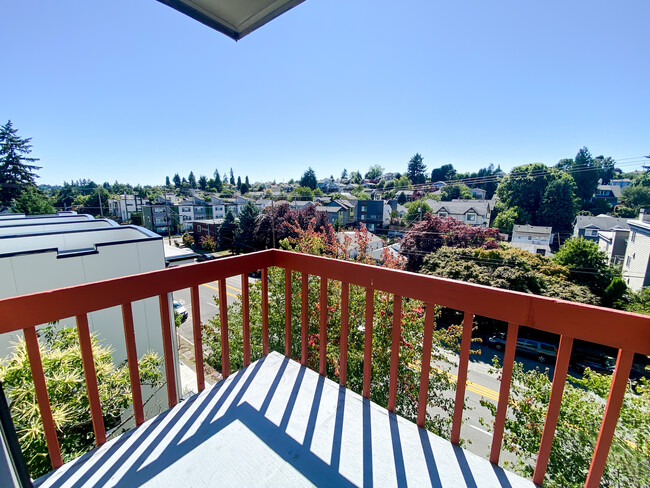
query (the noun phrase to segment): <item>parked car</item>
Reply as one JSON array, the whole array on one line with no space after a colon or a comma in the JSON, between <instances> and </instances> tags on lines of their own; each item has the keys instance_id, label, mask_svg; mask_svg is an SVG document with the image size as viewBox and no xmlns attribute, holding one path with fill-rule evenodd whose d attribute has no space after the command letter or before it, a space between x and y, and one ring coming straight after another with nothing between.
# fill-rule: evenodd
<instances>
[{"instance_id":1,"label":"parked car","mask_svg":"<svg viewBox=\"0 0 650 488\"><path fill-rule=\"evenodd\" d=\"M588 368L593 371L603 374L613 374L615 367L615 359L604 354L588 353L582 353L578 352L571 360L570 365L575 371L581 374Z\"/></svg>"},{"instance_id":2,"label":"parked car","mask_svg":"<svg viewBox=\"0 0 650 488\"><path fill-rule=\"evenodd\" d=\"M173 300L173 307L175 314L179 314L181 317L181 323L183 323L187 320L188 316L188 313L184 306L178 301L177 300Z\"/></svg>"},{"instance_id":3,"label":"parked car","mask_svg":"<svg viewBox=\"0 0 650 488\"><path fill-rule=\"evenodd\" d=\"M252 278L257 278L257 279L261 278L261 270L257 269L259 270L255 270L248 273L248 276Z\"/></svg>"},{"instance_id":4,"label":"parked car","mask_svg":"<svg viewBox=\"0 0 650 488\"><path fill-rule=\"evenodd\" d=\"M215 257L213 254L207 253L206 254L202 254L200 255L196 258L197 262L202 262L215 259Z\"/></svg>"},{"instance_id":5,"label":"parked car","mask_svg":"<svg viewBox=\"0 0 650 488\"><path fill-rule=\"evenodd\" d=\"M557 347L551 344L533 339L519 338L517 340L517 350L522 353L536 358L540 363L544 364L550 360L555 360L557 353ZM506 339L506 333L498 333L488 337L488 344L497 350L501 351L505 349Z\"/></svg>"}]
</instances>

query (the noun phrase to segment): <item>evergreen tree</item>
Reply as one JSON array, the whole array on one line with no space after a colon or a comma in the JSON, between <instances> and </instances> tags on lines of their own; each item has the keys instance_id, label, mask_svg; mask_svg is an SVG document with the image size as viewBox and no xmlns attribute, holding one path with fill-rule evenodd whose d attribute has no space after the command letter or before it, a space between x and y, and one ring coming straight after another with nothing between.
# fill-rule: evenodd
<instances>
[{"instance_id":1,"label":"evergreen tree","mask_svg":"<svg viewBox=\"0 0 650 488\"><path fill-rule=\"evenodd\" d=\"M234 169L230 168L230 181L229 179L230 185L235 186L235 180L233 170Z\"/></svg>"},{"instance_id":2,"label":"evergreen tree","mask_svg":"<svg viewBox=\"0 0 650 488\"><path fill-rule=\"evenodd\" d=\"M228 211L225 217L224 221L219 228L218 235L218 250L224 250L233 249L234 245L234 237L237 227L234 216L231 211Z\"/></svg>"},{"instance_id":3,"label":"evergreen tree","mask_svg":"<svg viewBox=\"0 0 650 488\"><path fill-rule=\"evenodd\" d=\"M246 184L249 189L250 187L249 177L247 176L245 176L245 184Z\"/></svg>"},{"instance_id":4,"label":"evergreen tree","mask_svg":"<svg viewBox=\"0 0 650 488\"><path fill-rule=\"evenodd\" d=\"M240 190L242 185L241 177L239 176L238 175L236 186L237 190Z\"/></svg>"},{"instance_id":5,"label":"evergreen tree","mask_svg":"<svg viewBox=\"0 0 650 488\"><path fill-rule=\"evenodd\" d=\"M312 190L316 189L317 185L317 181L315 172L310 166L306 172L303 175L300 181L300 186L309 188Z\"/></svg>"},{"instance_id":6,"label":"evergreen tree","mask_svg":"<svg viewBox=\"0 0 650 488\"><path fill-rule=\"evenodd\" d=\"M15 210L16 210L27 215L35 215L54 214L56 211L52 204L51 199L46 196L41 190L34 186L29 186L15 201Z\"/></svg>"},{"instance_id":7,"label":"evergreen tree","mask_svg":"<svg viewBox=\"0 0 650 488\"><path fill-rule=\"evenodd\" d=\"M407 171L409 178L413 184L420 184L425 182L425 175L426 167L423 162L423 158L418 152L409 160Z\"/></svg>"},{"instance_id":8,"label":"evergreen tree","mask_svg":"<svg viewBox=\"0 0 650 488\"><path fill-rule=\"evenodd\" d=\"M577 188L577 195L581 200L583 208L587 206L593 196L598 184L598 181L601 176L602 161L593 159L587 147L583 147L579 151L570 169L571 174L576 182Z\"/></svg>"},{"instance_id":9,"label":"evergreen tree","mask_svg":"<svg viewBox=\"0 0 650 488\"><path fill-rule=\"evenodd\" d=\"M202 190L206 190L208 181L206 176L202 175L201 175L198 180L198 187Z\"/></svg>"},{"instance_id":10,"label":"evergreen tree","mask_svg":"<svg viewBox=\"0 0 650 488\"><path fill-rule=\"evenodd\" d=\"M344 180L346 180L348 178L348 174L347 169L344 169L341 175L341 179Z\"/></svg>"},{"instance_id":11,"label":"evergreen tree","mask_svg":"<svg viewBox=\"0 0 650 488\"><path fill-rule=\"evenodd\" d=\"M176 173L173 178L173 180L175 188L180 188L181 186L181 179L178 173Z\"/></svg>"},{"instance_id":12,"label":"evergreen tree","mask_svg":"<svg viewBox=\"0 0 650 488\"><path fill-rule=\"evenodd\" d=\"M456 171L452 164L446 164L438 168L433 168L431 175L431 181L435 183L435 182L440 181L448 181L453 179L456 175Z\"/></svg>"},{"instance_id":13,"label":"evergreen tree","mask_svg":"<svg viewBox=\"0 0 650 488\"><path fill-rule=\"evenodd\" d=\"M239 253L246 253L256 250L255 245L256 230L259 211L253 202L249 201L242 209L240 213L238 228L235 237L235 251Z\"/></svg>"},{"instance_id":14,"label":"evergreen tree","mask_svg":"<svg viewBox=\"0 0 650 488\"><path fill-rule=\"evenodd\" d=\"M17 134L18 130L14 129L10 120L0 128L0 210L8 207L29 187L35 186L35 180L38 176L33 171L42 168L32 164L39 160L26 156L31 153L31 138L21 139Z\"/></svg>"},{"instance_id":15,"label":"evergreen tree","mask_svg":"<svg viewBox=\"0 0 650 488\"><path fill-rule=\"evenodd\" d=\"M165 186L167 187L171 187L171 184L169 176L166 176L165 182Z\"/></svg>"},{"instance_id":16,"label":"evergreen tree","mask_svg":"<svg viewBox=\"0 0 650 488\"><path fill-rule=\"evenodd\" d=\"M563 173L559 179L550 183L545 192L539 210L538 222L543 225L552 227L555 231L563 231L570 230L578 210L575 194L576 190L576 186L572 176Z\"/></svg>"},{"instance_id":17,"label":"evergreen tree","mask_svg":"<svg viewBox=\"0 0 650 488\"><path fill-rule=\"evenodd\" d=\"M219 173L218 170L215 170L214 176L215 188L217 192L221 192L223 189L223 184Z\"/></svg>"},{"instance_id":18,"label":"evergreen tree","mask_svg":"<svg viewBox=\"0 0 650 488\"><path fill-rule=\"evenodd\" d=\"M193 171L191 171L188 177L188 182L191 188L193 188L193 189L197 188L197 182L194 174Z\"/></svg>"}]
</instances>

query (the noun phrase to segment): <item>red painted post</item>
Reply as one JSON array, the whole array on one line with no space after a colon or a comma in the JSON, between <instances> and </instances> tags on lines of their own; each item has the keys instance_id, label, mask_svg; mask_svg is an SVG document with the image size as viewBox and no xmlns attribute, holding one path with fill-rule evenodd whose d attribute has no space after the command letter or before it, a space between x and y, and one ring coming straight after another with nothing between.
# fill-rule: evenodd
<instances>
[{"instance_id":1,"label":"red painted post","mask_svg":"<svg viewBox=\"0 0 650 488\"><path fill-rule=\"evenodd\" d=\"M374 290L368 286L366 290L365 327L364 344L364 356L363 379L362 393L365 398L370 398L371 377L372 367L371 363L372 357L372 342L373 330L374 308Z\"/></svg>"},{"instance_id":2,"label":"red painted post","mask_svg":"<svg viewBox=\"0 0 650 488\"><path fill-rule=\"evenodd\" d=\"M50 405L38 342L37 336L34 326L24 330L27 351L33 380L36 392L37 399L45 434L48 451L53 469L59 468L63 464L55 426Z\"/></svg>"},{"instance_id":3,"label":"red painted post","mask_svg":"<svg viewBox=\"0 0 650 488\"><path fill-rule=\"evenodd\" d=\"M389 391L388 410L394 413L396 405L397 383L401 330L402 297L398 295L394 295L393 306L393 315L391 337L391 358L389 380Z\"/></svg>"},{"instance_id":4,"label":"red painted post","mask_svg":"<svg viewBox=\"0 0 650 488\"><path fill-rule=\"evenodd\" d=\"M592 460L584 488L597 488L600 483L619 416L634 356L632 351L619 350L616 367L612 380L603 419Z\"/></svg>"},{"instance_id":5,"label":"red painted post","mask_svg":"<svg viewBox=\"0 0 650 488\"><path fill-rule=\"evenodd\" d=\"M76 317L77 330L79 339L86 385L86 389L88 396L92 422L97 445L99 446L106 442L106 433L104 424L96 374L90 334L87 315L84 314Z\"/></svg>"},{"instance_id":6,"label":"red painted post","mask_svg":"<svg viewBox=\"0 0 650 488\"><path fill-rule=\"evenodd\" d=\"M341 317L340 360L340 369L339 382L342 386L346 386L347 378L347 360L348 346L349 324L349 283L341 282Z\"/></svg>"},{"instance_id":7,"label":"red painted post","mask_svg":"<svg viewBox=\"0 0 650 488\"><path fill-rule=\"evenodd\" d=\"M268 268L262 268L261 272L262 294L262 332L263 352L263 356L269 355L269 329L268 306Z\"/></svg>"},{"instance_id":8,"label":"red painted post","mask_svg":"<svg viewBox=\"0 0 650 488\"><path fill-rule=\"evenodd\" d=\"M308 356L308 301L309 297L308 284L308 274L304 272L301 275L301 363L303 366L307 366Z\"/></svg>"},{"instance_id":9,"label":"red painted post","mask_svg":"<svg viewBox=\"0 0 650 488\"><path fill-rule=\"evenodd\" d=\"M573 341L574 338L562 335L561 338L554 373L549 403L542 436L540 443L536 464L533 476L533 484L542 485L544 480L560 410L562 397L567 375Z\"/></svg>"},{"instance_id":10,"label":"red painted post","mask_svg":"<svg viewBox=\"0 0 650 488\"><path fill-rule=\"evenodd\" d=\"M499 393L499 398L495 420L492 446L489 459L492 464L498 464L499 460L508 402L515 354L519 324L508 323L508 328L503 367Z\"/></svg>"},{"instance_id":11,"label":"red painted post","mask_svg":"<svg viewBox=\"0 0 650 488\"><path fill-rule=\"evenodd\" d=\"M327 336L327 320L328 316L327 301L328 282L326 277L321 276L320 281L320 297L319 301L320 315L319 317L320 321L319 346L319 375L326 376L326 365L327 357L326 359Z\"/></svg>"},{"instance_id":12,"label":"red painted post","mask_svg":"<svg viewBox=\"0 0 650 488\"><path fill-rule=\"evenodd\" d=\"M428 403L429 377L431 365L432 340L435 311L435 304L426 302L425 324L423 338L419 394L418 407L417 426L425 428L426 410Z\"/></svg>"},{"instance_id":13,"label":"red painted post","mask_svg":"<svg viewBox=\"0 0 650 488\"><path fill-rule=\"evenodd\" d=\"M452 425L451 442L457 445L459 444L462 419L464 408L464 398L466 386L469 357L471 342L472 331L474 315L467 311L464 314L463 327L458 372L454 410Z\"/></svg>"},{"instance_id":14,"label":"red painted post","mask_svg":"<svg viewBox=\"0 0 650 488\"><path fill-rule=\"evenodd\" d=\"M178 401L177 397L176 381L173 357L174 358L172 342L169 302L168 294L159 295L159 307L160 311L162 332L166 379L167 384L168 404L170 408L176 405Z\"/></svg>"},{"instance_id":15,"label":"red painted post","mask_svg":"<svg viewBox=\"0 0 650 488\"><path fill-rule=\"evenodd\" d=\"M202 329L200 309L200 297L198 285L191 286L191 296L193 329L194 351L196 368L197 382L197 388L199 392L203 391L205 387L202 339Z\"/></svg>"},{"instance_id":16,"label":"red painted post","mask_svg":"<svg viewBox=\"0 0 650 488\"><path fill-rule=\"evenodd\" d=\"M291 359L292 341L292 303L291 270L288 268L285 269L285 356Z\"/></svg>"},{"instance_id":17,"label":"red painted post","mask_svg":"<svg viewBox=\"0 0 650 488\"><path fill-rule=\"evenodd\" d=\"M224 278L219 280L219 284L218 288L219 292L219 306L221 346L222 358L222 377L225 378L230 375L229 358L229 346L228 327L227 304L227 300L226 279Z\"/></svg>"},{"instance_id":18,"label":"red painted post","mask_svg":"<svg viewBox=\"0 0 650 488\"><path fill-rule=\"evenodd\" d=\"M130 380L135 420L137 425L141 425L145 420L143 409L143 404L139 371L137 350L135 338L132 309L131 302L121 305L125 339Z\"/></svg>"},{"instance_id":19,"label":"red painted post","mask_svg":"<svg viewBox=\"0 0 650 488\"><path fill-rule=\"evenodd\" d=\"M241 293L242 301L242 323L243 345L243 355L244 367L248 366L251 362L250 353L250 319L249 286L248 275L244 272L241 276L242 294Z\"/></svg>"}]
</instances>

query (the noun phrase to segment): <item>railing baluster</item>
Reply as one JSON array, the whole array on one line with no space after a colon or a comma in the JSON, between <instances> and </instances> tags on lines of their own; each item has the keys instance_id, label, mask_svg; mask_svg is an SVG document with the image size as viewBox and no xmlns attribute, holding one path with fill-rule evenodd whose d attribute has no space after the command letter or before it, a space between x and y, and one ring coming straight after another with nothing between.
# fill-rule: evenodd
<instances>
[{"instance_id":1,"label":"railing baluster","mask_svg":"<svg viewBox=\"0 0 650 488\"><path fill-rule=\"evenodd\" d=\"M90 335L87 315L85 314L76 317L77 330L79 339L85 380L91 414L92 423L97 445L100 446L106 442L106 433L103 418L101 404L99 396L97 379Z\"/></svg>"},{"instance_id":2,"label":"railing baluster","mask_svg":"<svg viewBox=\"0 0 650 488\"><path fill-rule=\"evenodd\" d=\"M169 300L168 294L159 295L159 305L161 320L165 369L167 386L168 400L168 404L170 408L174 406L178 403L177 396L176 380L173 357L174 358L172 342L170 317Z\"/></svg>"},{"instance_id":3,"label":"railing baluster","mask_svg":"<svg viewBox=\"0 0 650 488\"><path fill-rule=\"evenodd\" d=\"M241 275L242 297L242 310L243 342L243 359L245 368L250 364L250 315L249 306L250 308L249 299L249 286L248 275L244 273Z\"/></svg>"},{"instance_id":4,"label":"railing baluster","mask_svg":"<svg viewBox=\"0 0 650 488\"><path fill-rule=\"evenodd\" d=\"M533 483L542 485L546 471L556 428L559 415L564 388L566 380L573 341L574 338L562 335L561 338L552 382L552 386L548 408L542 436L540 443L536 464L533 476Z\"/></svg>"},{"instance_id":5,"label":"railing baluster","mask_svg":"<svg viewBox=\"0 0 650 488\"><path fill-rule=\"evenodd\" d=\"M493 438L489 461L493 464L498 464L499 460L508 402L514 361L519 324L508 323L507 337L500 386L499 397L495 419Z\"/></svg>"},{"instance_id":6,"label":"railing baluster","mask_svg":"<svg viewBox=\"0 0 650 488\"><path fill-rule=\"evenodd\" d=\"M263 356L269 355L269 329L268 306L268 268L263 268L261 272L262 290L262 326Z\"/></svg>"},{"instance_id":7,"label":"railing baluster","mask_svg":"<svg viewBox=\"0 0 650 488\"><path fill-rule=\"evenodd\" d=\"M194 349L197 381L197 388L199 392L203 391L205 387L205 383L203 357L202 336L200 305L200 297L198 285L196 285L191 287L191 295L193 330Z\"/></svg>"},{"instance_id":8,"label":"railing baluster","mask_svg":"<svg viewBox=\"0 0 650 488\"><path fill-rule=\"evenodd\" d=\"M34 383L37 399L45 434L48 451L53 469L59 468L63 464L54 421L52 414L47 388L38 342L36 331L33 326L24 330L26 345L32 376Z\"/></svg>"},{"instance_id":9,"label":"railing baluster","mask_svg":"<svg viewBox=\"0 0 650 488\"><path fill-rule=\"evenodd\" d=\"M303 366L307 366L308 356L308 297L309 299L308 281L309 277L307 273L303 272L301 275L301 363Z\"/></svg>"},{"instance_id":10,"label":"railing baluster","mask_svg":"<svg viewBox=\"0 0 650 488\"><path fill-rule=\"evenodd\" d=\"M619 416L625 393L634 356L632 351L619 350L615 371L613 376L602 422L593 456L584 488L597 488L600 483Z\"/></svg>"},{"instance_id":11,"label":"railing baluster","mask_svg":"<svg viewBox=\"0 0 650 488\"><path fill-rule=\"evenodd\" d=\"M372 358L372 342L373 330L374 308L374 290L369 287L366 290L365 328L364 345L364 354L363 383L362 392L365 399L370 397L371 376L372 368L371 360Z\"/></svg>"},{"instance_id":12,"label":"railing baluster","mask_svg":"<svg viewBox=\"0 0 650 488\"><path fill-rule=\"evenodd\" d=\"M399 355L401 329L402 297L395 294L393 302L393 312L391 346L391 356L389 382L389 392L388 409L391 413L395 411L396 403Z\"/></svg>"},{"instance_id":13,"label":"railing baluster","mask_svg":"<svg viewBox=\"0 0 650 488\"><path fill-rule=\"evenodd\" d=\"M426 412L428 401L429 378L431 363L432 340L435 311L435 304L426 302L426 308L424 330L423 338L421 367L418 405L417 426L425 428Z\"/></svg>"},{"instance_id":14,"label":"railing baluster","mask_svg":"<svg viewBox=\"0 0 650 488\"><path fill-rule=\"evenodd\" d=\"M327 327L327 320L328 316L327 301L328 281L326 277L321 276L320 281L320 297L319 301L320 315L319 352L319 372L322 376L326 376L326 367Z\"/></svg>"},{"instance_id":15,"label":"railing baluster","mask_svg":"<svg viewBox=\"0 0 650 488\"><path fill-rule=\"evenodd\" d=\"M288 268L285 269L285 356L291 359L292 333L291 329L292 325L292 304L291 300L292 296L291 281L291 270Z\"/></svg>"},{"instance_id":16,"label":"railing baluster","mask_svg":"<svg viewBox=\"0 0 650 488\"><path fill-rule=\"evenodd\" d=\"M219 290L219 305L221 345L222 359L222 377L225 378L230 375L229 360L229 343L228 330L227 301L226 279L224 278L219 280L218 292Z\"/></svg>"},{"instance_id":17,"label":"railing baluster","mask_svg":"<svg viewBox=\"0 0 650 488\"><path fill-rule=\"evenodd\" d=\"M464 315L459 362L454 411L452 424L451 443L458 445L460 440L460 434L462 422L462 417L464 409L464 398L466 386L469 357L472 335L472 331L474 316L472 313L466 311Z\"/></svg>"},{"instance_id":18,"label":"railing baluster","mask_svg":"<svg viewBox=\"0 0 650 488\"><path fill-rule=\"evenodd\" d=\"M134 413L136 425L141 425L145 420L143 409L143 404L139 371L138 359L134 328L132 309L132 304L129 302L121 306L128 364Z\"/></svg>"},{"instance_id":19,"label":"railing baluster","mask_svg":"<svg viewBox=\"0 0 650 488\"><path fill-rule=\"evenodd\" d=\"M347 361L348 345L349 323L349 283L341 282L341 301L340 305L341 309L340 352L340 370L339 381L341 385L345 386L347 381Z\"/></svg>"}]
</instances>

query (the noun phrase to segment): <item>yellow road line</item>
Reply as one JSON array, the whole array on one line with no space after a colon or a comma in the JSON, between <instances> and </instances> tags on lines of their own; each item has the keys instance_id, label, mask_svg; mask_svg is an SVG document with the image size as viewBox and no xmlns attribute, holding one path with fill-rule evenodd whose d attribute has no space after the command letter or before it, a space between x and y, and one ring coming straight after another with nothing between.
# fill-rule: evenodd
<instances>
[{"instance_id":1,"label":"yellow road line","mask_svg":"<svg viewBox=\"0 0 650 488\"><path fill-rule=\"evenodd\" d=\"M207 287L216 291L218 291L218 288L207 284L203 284L201 285ZM226 293L226 294L234 298L239 298L239 295L235 295L231 293L227 292Z\"/></svg>"},{"instance_id":2,"label":"yellow road line","mask_svg":"<svg viewBox=\"0 0 650 488\"><path fill-rule=\"evenodd\" d=\"M499 398L499 394L495 391L471 381L466 381L466 390L468 390L498 402ZM457 376L453 374L436 368L437 371L447 374L454 382L457 382L458 378Z\"/></svg>"},{"instance_id":3,"label":"yellow road line","mask_svg":"<svg viewBox=\"0 0 650 488\"><path fill-rule=\"evenodd\" d=\"M226 287L230 288L235 291L239 293L241 293L242 289L231 285L226 282ZM214 281L211 283L215 283L218 284L218 281Z\"/></svg>"}]
</instances>

